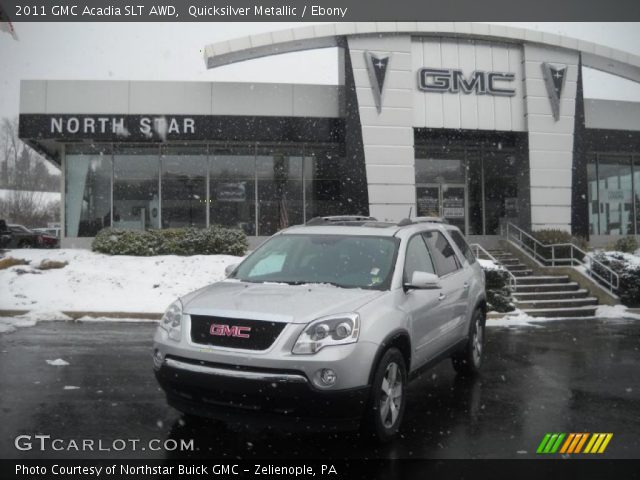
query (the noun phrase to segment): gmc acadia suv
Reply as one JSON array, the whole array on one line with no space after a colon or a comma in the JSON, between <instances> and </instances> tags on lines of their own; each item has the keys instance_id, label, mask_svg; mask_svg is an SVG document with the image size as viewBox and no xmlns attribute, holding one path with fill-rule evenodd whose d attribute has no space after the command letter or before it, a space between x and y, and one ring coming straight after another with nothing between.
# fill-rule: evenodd
<instances>
[{"instance_id":1,"label":"gmc acadia suv","mask_svg":"<svg viewBox=\"0 0 640 480\"><path fill-rule=\"evenodd\" d=\"M165 392L169 404L187 415L210 417L228 421L261 421L271 425L281 420L328 429L364 427L382 441L392 438L400 428L406 404L405 390L408 380L443 358L450 357L459 374L476 374L482 361L486 303L483 272L459 230L432 218L405 219L398 224L378 222L370 217L322 217L277 233L241 262L227 269L228 278L177 299L166 311L155 334L153 356L156 377Z\"/></svg>"}]
</instances>

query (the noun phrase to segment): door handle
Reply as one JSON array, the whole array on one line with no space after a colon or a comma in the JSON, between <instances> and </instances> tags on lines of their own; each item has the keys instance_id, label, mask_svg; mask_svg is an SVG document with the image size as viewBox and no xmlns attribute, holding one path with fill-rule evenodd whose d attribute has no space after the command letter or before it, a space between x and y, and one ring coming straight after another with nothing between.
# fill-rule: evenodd
<instances>
[{"instance_id":1,"label":"door handle","mask_svg":"<svg viewBox=\"0 0 640 480\"><path fill-rule=\"evenodd\" d=\"M469 289L470 285L468 282L464 282L463 286L465 290L468 289Z\"/></svg>"},{"instance_id":2,"label":"door handle","mask_svg":"<svg viewBox=\"0 0 640 480\"><path fill-rule=\"evenodd\" d=\"M438 297L438 300L441 301L445 299L446 297L447 296L443 293L440 293Z\"/></svg>"}]
</instances>

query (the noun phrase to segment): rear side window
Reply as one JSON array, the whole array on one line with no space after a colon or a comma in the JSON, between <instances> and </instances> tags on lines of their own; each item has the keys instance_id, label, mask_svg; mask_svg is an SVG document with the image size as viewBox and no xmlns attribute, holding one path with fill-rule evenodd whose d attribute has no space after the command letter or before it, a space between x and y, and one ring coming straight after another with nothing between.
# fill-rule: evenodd
<instances>
[{"instance_id":1,"label":"rear side window","mask_svg":"<svg viewBox=\"0 0 640 480\"><path fill-rule=\"evenodd\" d=\"M419 271L435 274L435 271L432 259L430 254L421 235L416 235L409 240L406 252L404 274L404 283L409 283L411 280L414 272Z\"/></svg>"},{"instance_id":2,"label":"rear side window","mask_svg":"<svg viewBox=\"0 0 640 480\"><path fill-rule=\"evenodd\" d=\"M447 239L439 231L433 231L429 232L425 232L423 235L431 253L439 276L443 276L456 271L460 268L460 264L453 248Z\"/></svg>"},{"instance_id":3,"label":"rear side window","mask_svg":"<svg viewBox=\"0 0 640 480\"><path fill-rule=\"evenodd\" d=\"M470 264L473 264L476 260L475 256L467 243L459 231L455 230L449 230L448 232L457 246L463 254Z\"/></svg>"}]
</instances>

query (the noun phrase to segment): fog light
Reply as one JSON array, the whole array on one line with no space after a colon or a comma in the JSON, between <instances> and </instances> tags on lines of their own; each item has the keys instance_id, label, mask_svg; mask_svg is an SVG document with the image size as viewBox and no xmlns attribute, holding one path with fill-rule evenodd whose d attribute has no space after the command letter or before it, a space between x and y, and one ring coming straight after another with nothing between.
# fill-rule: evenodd
<instances>
[{"instance_id":1,"label":"fog light","mask_svg":"<svg viewBox=\"0 0 640 480\"><path fill-rule=\"evenodd\" d=\"M329 369L322 369L320 373L320 379L321 381L324 385L329 386L333 385L336 381L337 377L336 373L333 370Z\"/></svg>"},{"instance_id":2,"label":"fog light","mask_svg":"<svg viewBox=\"0 0 640 480\"><path fill-rule=\"evenodd\" d=\"M156 370L160 369L164 360L164 356L158 349L154 349L153 356L153 361L154 367Z\"/></svg>"}]
</instances>

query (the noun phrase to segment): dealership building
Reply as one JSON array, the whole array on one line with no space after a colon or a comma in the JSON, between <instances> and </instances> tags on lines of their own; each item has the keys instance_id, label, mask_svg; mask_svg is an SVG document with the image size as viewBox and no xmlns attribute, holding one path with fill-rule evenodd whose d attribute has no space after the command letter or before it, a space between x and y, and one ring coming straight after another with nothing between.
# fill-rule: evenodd
<instances>
[{"instance_id":1,"label":"dealership building","mask_svg":"<svg viewBox=\"0 0 640 480\"><path fill-rule=\"evenodd\" d=\"M640 103L584 98L582 66L640 82L640 57L584 41L542 32L485 23L344 23L308 26L216 43L204 48L207 68L283 53L324 48L337 48L338 85L202 82L28 80L21 83L20 137L63 169L63 246L87 246L99 230L109 226L134 229L168 228L220 224L243 229L254 241L319 215L364 214L395 221L411 215L439 215L480 241L491 242L509 221L529 230L555 227L602 243L620 235L640 233Z\"/></svg>"}]
</instances>

